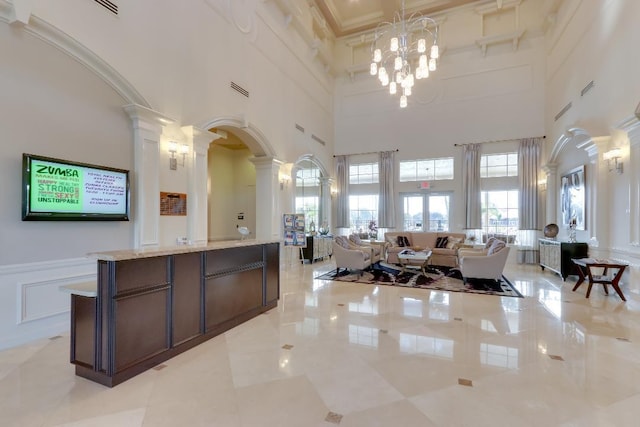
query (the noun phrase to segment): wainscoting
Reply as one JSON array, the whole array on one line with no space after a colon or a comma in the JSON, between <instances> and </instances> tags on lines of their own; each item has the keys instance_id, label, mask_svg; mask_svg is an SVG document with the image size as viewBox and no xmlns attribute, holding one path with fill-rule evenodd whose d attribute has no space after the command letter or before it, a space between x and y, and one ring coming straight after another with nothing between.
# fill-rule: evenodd
<instances>
[{"instance_id":1,"label":"wainscoting","mask_svg":"<svg viewBox=\"0 0 640 427\"><path fill-rule=\"evenodd\" d=\"M95 260L83 258L0 266L0 349L10 348L36 339L54 336L69 330L70 324L70 295L59 290L60 286L95 280L97 272Z\"/></svg>"}]
</instances>

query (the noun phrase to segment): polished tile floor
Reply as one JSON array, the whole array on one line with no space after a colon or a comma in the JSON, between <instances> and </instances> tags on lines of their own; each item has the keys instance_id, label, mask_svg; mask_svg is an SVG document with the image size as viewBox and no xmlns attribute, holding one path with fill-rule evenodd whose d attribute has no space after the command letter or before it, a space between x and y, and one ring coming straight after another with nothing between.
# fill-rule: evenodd
<instances>
[{"instance_id":1,"label":"polished tile floor","mask_svg":"<svg viewBox=\"0 0 640 427\"><path fill-rule=\"evenodd\" d=\"M640 282L635 268L622 287L629 302L624 303L613 292L607 297L601 287L593 289L590 300L585 298L586 286L573 293L574 276L564 283L557 276L530 265L508 265L505 274L526 298L512 298L313 280L318 275L333 268L331 260L310 265L289 263L282 268L279 307L111 389L75 376L69 357L68 333L0 352L0 426L243 426L560 426L640 426Z\"/></svg>"}]
</instances>

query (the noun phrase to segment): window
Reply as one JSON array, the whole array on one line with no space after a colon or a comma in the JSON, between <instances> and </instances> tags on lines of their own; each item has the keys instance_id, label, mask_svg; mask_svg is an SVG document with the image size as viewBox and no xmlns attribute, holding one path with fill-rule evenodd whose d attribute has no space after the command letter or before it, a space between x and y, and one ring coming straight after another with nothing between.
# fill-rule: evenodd
<instances>
[{"instance_id":1,"label":"window","mask_svg":"<svg viewBox=\"0 0 640 427\"><path fill-rule=\"evenodd\" d=\"M454 178L454 160L451 156L450 158L425 159L421 160L400 161L399 166L399 178L400 182L420 181L441 180L450 180Z\"/></svg>"},{"instance_id":2,"label":"window","mask_svg":"<svg viewBox=\"0 0 640 427\"><path fill-rule=\"evenodd\" d=\"M482 241L486 241L486 237L495 236L508 243L514 242L519 223L518 198L518 190L508 190L506 191L484 191L481 193L482 203L482 224L484 237Z\"/></svg>"},{"instance_id":3,"label":"window","mask_svg":"<svg viewBox=\"0 0 640 427\"><path fill-rule=\"evenodd\" d=\"M295 212L305 214L305 223L308 228L313 220L316 227L320 226L318 222L319 218L319 196L299 196L295 198Z\"/></svg>"},{"instance_id":4,"label":"window","mask_svg":"<svg viewBox=\"0 0 640 427\"><path fill-rule=\"evenodd\" d=\"M407 231L449 231L450 207L450 194L442 193L434 193L430 194L407 194L402 196L403 204L403 229Z\"/></svg>"},{"instance_id":5,"label":"window","mask_svg":"<svg viewBox=\"0 0 640 427\"><path fill-rule=\"evenodd\" d=\"M349 195L349 201L350 223L352 229L359 233L369 233L369 226L373 220L377 225L378 211L378 195Z\"/></svg>"},{"instance_id":6,"label":"window","mask_svg":"<svg viewBox=\"0 0 640 427\"><path fill-rule=\"evenodd\" d=\"M295 192L295 213L301 213L305 214L305 222L308 228L312 221L317 228L319 226L320 214L320 205L321 201L320 194L320 184L321 171L316 165L306 160L298 165L299 169L296 171Z\"/></svg>"},{"instance_id":7,"label":"window","mask_svg":"<svg viewBox=\"0 0 640 427\"><path fill-rule=\"evenodd\" d=\"M372 163L365 163L350 165L349 172L349 184L373 184L379 182L379 177L378 162Z\"/></svg>"},{"instance_id":8,"label":"window","mask_svg":"<svg viewBox=\"0 0 640 427\"><path fill-rule=\"evenodd\" d=\"M480 174L481 178L492 178L497 177L518 176L518 164L517 153L504 153L500 154L481 155Z\"/></svg>"}]
</instances>

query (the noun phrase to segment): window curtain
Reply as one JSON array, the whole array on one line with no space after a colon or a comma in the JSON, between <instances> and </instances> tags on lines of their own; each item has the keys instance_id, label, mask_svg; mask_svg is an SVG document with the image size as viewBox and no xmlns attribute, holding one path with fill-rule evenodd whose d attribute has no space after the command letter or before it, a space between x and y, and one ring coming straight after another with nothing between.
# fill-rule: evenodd
<instances>
[{"instance_id":1,"label":"window curtain","mask_svg":"<svg viewBox=\"0 0 640 427\"><path fill-rule=\"evenodd\" d=\"M539 217L540 204L538 186L538 175L540 168L540 162L541 142L540 138L529 138L521 140L518 152L519 206L519 230L540 230Z\"/></svg>"},{"instance_id":2,"label":"window curtain","mask_svg":"<svg viewBox=\"0 0 640 427\"><path fill-rule=\"evenodd\" d=\"M349 210L349 206L348 202L349 198L349 160L347 155L336 156L336 172L337 190L338 192L336 205L337 209L336 228L350 228Z\"/></svg>"},{"instance_id":3,"label":"window curtain","mask_svg":"<svg viewBox=\"0 0 640 427\"><path fill-rule=\"evenodd\" d=\"M517 241L519 247L517 259L518 263L534 264L538 263L537 240L540 228L541 206L540 195L538 187L538 175L540 168L541 138L528 138L520 141L518 153L519 206L519 229Z\"/></svg>"},{"instance_id":4,"label":"window curtain","mask_svg":"<svg viewBox=\"0 0 640 427\"><path fill-rule=\"evenodd\" d=\"M378 218L378 228L391 229L395 228L395 202L394 198L395 160L395 151L384 151L379 153L379 172L380 188L379 195Z\"/></svg>"},{"instance_id":5,"label":"window curtain","mask_svg":"<svg viewBox=\"0 0 640 427\"><path fill-rule=\"evenodd\" d=\"M463 146L463 188L465 200L465 229L481 229L481 197L480 174L480 152L481 144L478 143L474 144L467 144Z\"/></svg>"}]
</instances>

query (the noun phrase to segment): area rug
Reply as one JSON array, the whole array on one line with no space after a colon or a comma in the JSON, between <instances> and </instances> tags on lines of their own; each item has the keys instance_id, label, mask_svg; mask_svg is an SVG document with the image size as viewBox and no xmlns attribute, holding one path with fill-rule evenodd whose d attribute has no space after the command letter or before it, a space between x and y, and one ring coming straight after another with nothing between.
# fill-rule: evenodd
<instances>
[{"instance_id":1,"label":"area rug","mask_svg":"<svg viewBox=\"0 0 640 427\"><path fill-rule=\"evenodd\" d=\"M501 280L481 279L471 279L464 281L459 269L441 266L431 266L426 269L426 275L417 270L404 273L394 265L382 263L377 263L361 273L357 271L351 271L342 269L338 272L334 269L315 278L322 280L333 280L369 284L406 287L424 289L491 295L523 298L522 294L515 289L508 279L502 276Z\"/></svg>"}]
</instances>

